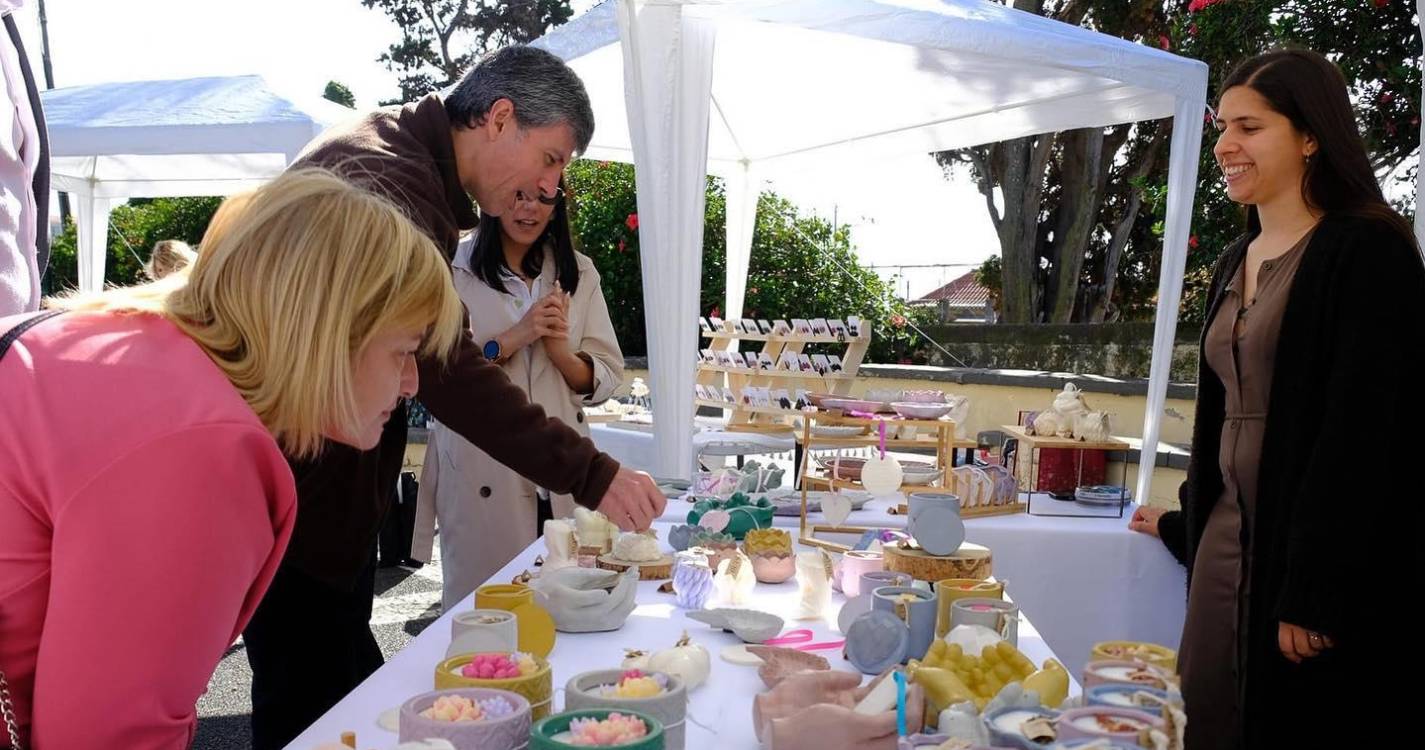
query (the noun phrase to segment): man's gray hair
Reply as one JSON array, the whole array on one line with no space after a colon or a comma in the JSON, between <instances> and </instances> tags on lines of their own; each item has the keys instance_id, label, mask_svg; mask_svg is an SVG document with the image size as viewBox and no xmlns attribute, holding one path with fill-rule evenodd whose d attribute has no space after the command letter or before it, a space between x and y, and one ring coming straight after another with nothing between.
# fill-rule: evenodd
<instances>
[{"instance_id":1,"label":"man's gray hair","mask_svg":"<svg viewBox=\"0 0 1425 750\"><path fill-rule=\"evenodd\" d=\"M446 112L452 122L465 127L474 127L481 124L495 102L503 98L512 101L516 121L522 129L565 124L573 131L577 151L583 154L591 141L594 129L594 119L589 97L579 76L557 56L545 50L523 45L512 45L492 52L467 71L444 101Z\"/></svg>"}]
</instances>

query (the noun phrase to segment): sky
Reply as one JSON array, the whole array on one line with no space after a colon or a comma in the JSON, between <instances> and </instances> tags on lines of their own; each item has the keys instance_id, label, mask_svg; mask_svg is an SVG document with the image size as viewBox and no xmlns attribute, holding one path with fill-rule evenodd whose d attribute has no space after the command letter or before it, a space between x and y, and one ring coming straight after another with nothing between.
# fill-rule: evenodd
<instances>
[{"instance_id":1,"label":"sky","mask_svg":"<svg viewBox=\"0 0 1425 750\"><path fill-rule=\"evenodd\" d=\"M46 0L48 27L55 86L223 75L260 74L277 90L300 98L319 96L330 79L350 87L360 108L369 108L398 94L396 77L375 60L400 33L385 15L354 0ZM902 273L897 289L914 299L952 280L999 250L983 198L965 176L948 182L930 156L914 156L870 165L838 164L831 171L782 179L774 188L806 211L849 224L862 261L885 276ZM28 0L16 17L38 78L42 76L37 0ZM948 269L894 269L894 265L955 264ZM594 0L574 0L576 14L592 6Z\"/></svg>"}]
</instances>

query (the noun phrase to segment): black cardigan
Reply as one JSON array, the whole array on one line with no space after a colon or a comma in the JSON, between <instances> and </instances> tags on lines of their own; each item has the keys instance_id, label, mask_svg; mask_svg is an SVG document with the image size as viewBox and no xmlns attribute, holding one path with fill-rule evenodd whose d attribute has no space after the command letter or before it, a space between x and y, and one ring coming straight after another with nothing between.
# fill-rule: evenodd
<instances>
[{"instance_id":1,"label":"black cardigan","mask_svg":"<svg viewBox=\"0 0 1425 750\"><path fill-rule=\"evenodd\" d=\"M1246 747L1317 746L1328 737L1347 736L1346 709L1365 698L1359 687L1376 679L1402 679L1406 661L1413 661L1419 628L1390 626L1398 607L1413 599L1425 570L1424 547L1416 537L1422 526L1422 493L1411 472L1411 416L1421 413L1425 366L1425 266L1417 249L1380 221L1351 217L1328 217L1320 223L1305 251L1288 296L1275 357L1250 554L1251 596L1246 620L1248 642L1242 705ZM1180 490L1183 511L1165 514L1159 523L1163 541L1189 572L1208 519L1224 488L1218 459L1225 412L1225 388L1202 356L1188 478ZM1277 622L1288 622L1333 637L1338 648L1298 666L1281 657L1277 642ZM1222 300L1224 287L1243 262L1250 237L1241 237L1228 248L1215 268L1206 318L1210 322ZM1402 647L1392 658L1385 648Z\"/></svg>"}]
</instances>

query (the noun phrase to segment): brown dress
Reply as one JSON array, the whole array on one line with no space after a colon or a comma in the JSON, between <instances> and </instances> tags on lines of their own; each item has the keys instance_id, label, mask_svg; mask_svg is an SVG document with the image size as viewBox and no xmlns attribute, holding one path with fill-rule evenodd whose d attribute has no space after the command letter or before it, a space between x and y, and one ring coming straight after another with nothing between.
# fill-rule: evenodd
<instances>
[{"instance_id":1,"label":"brown dress","mask_svg":"<svg viewBox=\"0 0 1425 750\"><path fill-rule=\"evenodd\" d=\"M1244 300L1246 260L1239 266L1208 329L1202 355L1225 386L1226 416L1222 429L1219 462L1225 490L1211 511L1195 560L1179 663L1188 718L1186 741L1188 750L1228 750L1241 747L1240 695L1248 627L1275 627L1275 623L1247 622L1251 536L1258 486L1258 472L1279 330L1292 281L1312 232L1308 233L1284 254L1260 264L1254 300Z\"/></svg>"}]
</instances>

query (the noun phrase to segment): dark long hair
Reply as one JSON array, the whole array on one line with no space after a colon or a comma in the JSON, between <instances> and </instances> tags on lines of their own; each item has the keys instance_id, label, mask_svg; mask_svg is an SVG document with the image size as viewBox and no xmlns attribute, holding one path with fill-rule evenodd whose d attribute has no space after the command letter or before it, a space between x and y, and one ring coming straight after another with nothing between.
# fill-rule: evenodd
<instances>
[{"instance_id":1,"label":"dark long hair","mask_svg":"<svg viewBox=\"0 0 1425 750\"><path fill-rule=\"evenodd\" d=\"M579 274L567 211L568 199L566 194L557 201L549 223L524 256L520 269L526 277L537 277L542 270L546 248L552 249L557 278L561 288L571 295L577 290ZM471 267L479 278L491 288L502 293L508 293L502 277L512 273L506 262L503 250L499 218L481 211L471 258ZM561 179L561 191L565 185Z\"/></svg>"},{"instance_id":2,"label":"dark long hair","mask_svg":"<svg viewBox=\"0 0 1425 750\"><path fill-rule=\"evenodd\" d=\"M1412 226L1386 202L1372 169L1362 138L1358 132L1345 78L1336 65L1320 54L1306 49L1282 49L1258 55L1241 63L1228 75L1220 89L1223 93L1236 86L1247 86L1262 96L1273 110L1289 119L1296 129L1315 138L1319 149L1308 158L1301 191L1308 207L1328 215L1348 215L1383 221L1415 247L1416 241ZM1253 234L1261 231L1260 221L1256 206L1248 206L1248 227Z\"/></svg>"}]
</instances>

